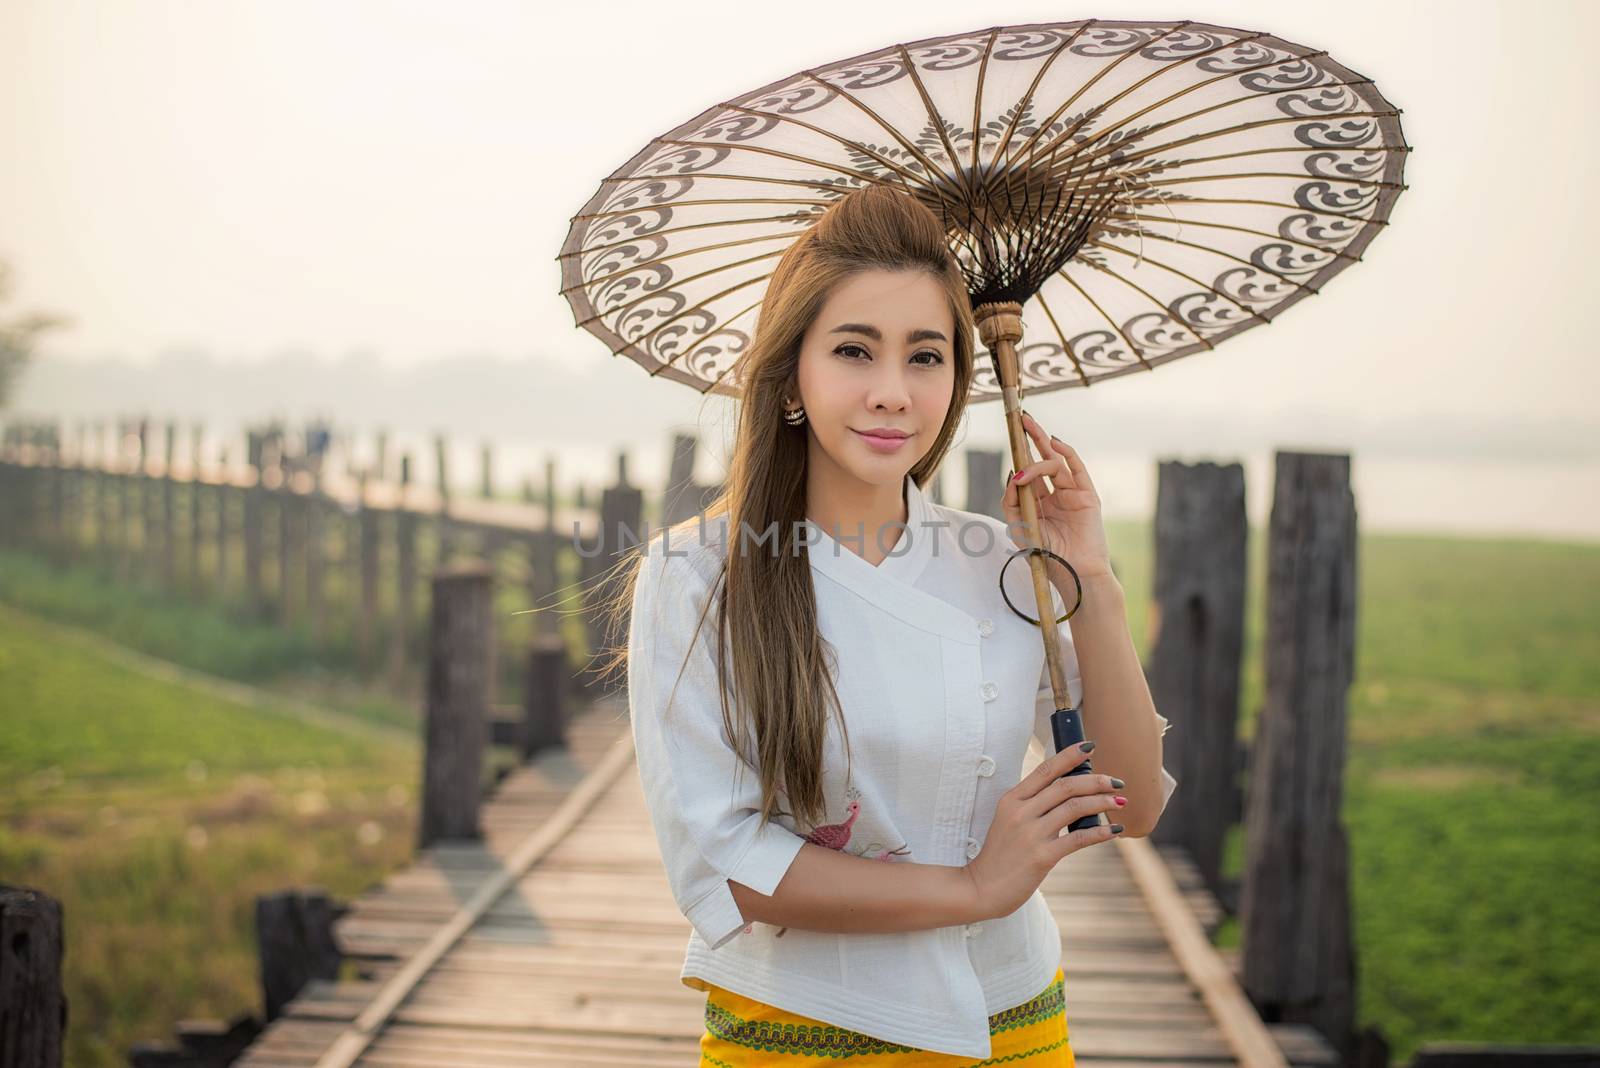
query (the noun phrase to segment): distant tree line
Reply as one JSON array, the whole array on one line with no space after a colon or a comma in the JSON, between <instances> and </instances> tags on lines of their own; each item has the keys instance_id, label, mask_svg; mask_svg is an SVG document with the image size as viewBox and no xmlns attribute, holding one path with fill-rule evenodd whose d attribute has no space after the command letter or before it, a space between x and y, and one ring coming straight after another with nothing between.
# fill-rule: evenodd
<instances>
[{"instance_id":1,"label":"distant tree line","mask_svg":"<svg viewBox=\"0 0 1600 1068\"><path fill-rule=\"evenodd\" d=\"M69 318L40 313L27 313L13 319L9 313L0 314L0 409L6 408L15 386L32 355L35 342L39 334L48 329L71 324ZM11 267L0 260L0 305L4 305L11 297L13 284Z\"/></svg>"}]
</instances>

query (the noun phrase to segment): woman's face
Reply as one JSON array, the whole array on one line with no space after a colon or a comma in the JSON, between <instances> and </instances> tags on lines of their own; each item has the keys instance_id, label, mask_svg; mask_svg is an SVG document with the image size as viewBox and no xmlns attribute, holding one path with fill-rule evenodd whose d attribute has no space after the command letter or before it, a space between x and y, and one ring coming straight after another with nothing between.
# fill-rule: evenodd
<instances>
[{"instance_id":1,"label":"woman's face","mask_svg":"<svg viewBox=\"0 0 1600 1068\"><path fill-rule=\"evenodd\" d=\"M954 319L942 286L926 272L876 269L852 274L831 293L802 339L798 368L799 397L793 399L804 407L810 433L827 460L866 483L899 486L912 467L932 448L951 404L955 378ZM872 435L871 431L902 432L905 438Z\"/></svg>"}]
</instances>

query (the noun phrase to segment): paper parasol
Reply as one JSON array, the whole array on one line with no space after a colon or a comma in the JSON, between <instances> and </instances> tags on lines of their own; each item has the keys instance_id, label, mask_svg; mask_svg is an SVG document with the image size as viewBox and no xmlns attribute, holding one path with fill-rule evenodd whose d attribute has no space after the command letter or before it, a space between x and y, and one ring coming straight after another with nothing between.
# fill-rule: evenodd
<instances>
[{"instance_id":1,"label":"paper parasol","mask_svg":"<svg viewBox=\"0 0 1600 1068\"><path fill-rule=\"evenodd\" d=\"M990 367L979 366L969 402L1003 398L1014 469L1033 461L1020 420L1020 394L1089 385L1199 351L1271 319L1355 262L1384 225L1400 192L1406 152L1397 109L1365 78L1319 51L1265 34L1197 22L1081 21L993 28L893 46L795 74L707 110L650 143L607 178L573 221L561 254L563 291L580 325L654 374L717 393L739 394L739 356L751 339L767 279L788 245L836 199L864 183L893 183L919 198L945 222L950 246L964 270ZM1032 485L1019 494L1042 632L1059 709L1068 704Z\"/></svg>"}]
</instances>

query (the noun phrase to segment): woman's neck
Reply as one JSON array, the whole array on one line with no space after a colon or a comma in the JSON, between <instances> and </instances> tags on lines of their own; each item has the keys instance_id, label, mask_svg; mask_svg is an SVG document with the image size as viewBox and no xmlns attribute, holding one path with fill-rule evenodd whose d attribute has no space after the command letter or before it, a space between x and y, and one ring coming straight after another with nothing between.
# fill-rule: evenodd
<instances>
[{"instance_id":1,"label":"woman's neck","mask_svg":"<svg viewBox=\"0 0 1600 1068\"><path fill-rule=\"evenodd\" d=\"M894 550L900 538L905 536L909 517L903 477L897 484L877 485L865 482L829 464L815 464L809 467L806 494L806 517L847 548L875 566Z\"/></svg>"}]
</instances>

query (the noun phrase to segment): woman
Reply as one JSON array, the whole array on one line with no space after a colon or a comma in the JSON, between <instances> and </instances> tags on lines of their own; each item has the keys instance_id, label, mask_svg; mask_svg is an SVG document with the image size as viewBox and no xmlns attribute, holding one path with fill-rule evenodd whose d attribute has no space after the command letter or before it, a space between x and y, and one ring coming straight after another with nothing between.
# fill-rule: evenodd
<instances>
[{"instance_id":1,"label":"woman","mask_svg":"<svg viewBox=\"0 0 1600 1068\"><path fill-rule=\"evenodd\" d=\"M741 404L726 489L701 517L648 539L616 606L631 609L625 659L638 766L673 895L692 928L680 980L707 995L701 1065L789 1065L848 1056L852 1065L1072 1065L1064 1008L1060 933L1038 886L1057 862L1079 848L1152 829L1174 782L1161 768L1161 728L1131 642L1092 484L1074 450L1025 420L1041 458L1013 477L1003 497L1008 522L935 504L922 491L952 445L975 370L974 326L964 279L933 213L910 196L884 185L849 192L787 249L768 284L755 337L740 363ZM1021 543L1017 485L1034 483L1047 547L1072 562L1083 583L1083 605L1060 631L1072 695L1093 738L1019 774L1030 737L1054 754L1048 719L1055 706L1037 629L1006 608L995 579ZM1005 575L1013 604L1033 604L1025 560ZM1052 561L1057 618L1072 575ZM1063 777L1094 748L1101 773ZM1093 814L1099 825L1062 835L1069 823Z\"/></svg>"}]
</instances>

